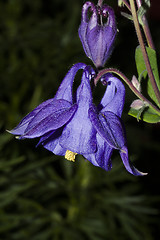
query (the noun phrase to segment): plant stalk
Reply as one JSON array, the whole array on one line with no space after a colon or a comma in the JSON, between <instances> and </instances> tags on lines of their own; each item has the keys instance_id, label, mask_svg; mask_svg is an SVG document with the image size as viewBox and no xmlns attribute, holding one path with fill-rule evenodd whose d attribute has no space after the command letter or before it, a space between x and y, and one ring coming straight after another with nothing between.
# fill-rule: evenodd
<instances>
[{"instance_id":1,"label":"plant stalk","mask_svg":"<svg viewBox=\"0 0 160 240\"><path fill-rule=\"evenodd\" d=\"M135 6L134 0L129 0L130 2L131 10L132 14L135 27L137 35L139 41L143 56L146 67L148 74L150 80L154 91L157 99L160 105L160 93L155 80L151 67L149 60L143 40L140 27L137 14Z\"/></svg>"},{"instance_id":2,"label":"plant stalk","mask_svg":"<svg viewBox=\"0 0 160 240\"><path fill-rule=\"evenodd\" d=\"M127 0L123 0L124 5L128 8L129 11L131 11L130 5L128 4Z\"/></svg>"},{"instance_id":3,"label":"plant stalk","mask_svg":"<svg viewBox=\"0 0 160 240\"><path fill-rule=\"evenodd\" d=\"M155 50L155 48L152 38L148 23L147 19L145 15L145 13L142 17L142 21L143 23L142 25L145 36L149 47ZM138 8L139 8L143 5L142 4L141 0L136 0Z\"/></svg>"}]
</instances>

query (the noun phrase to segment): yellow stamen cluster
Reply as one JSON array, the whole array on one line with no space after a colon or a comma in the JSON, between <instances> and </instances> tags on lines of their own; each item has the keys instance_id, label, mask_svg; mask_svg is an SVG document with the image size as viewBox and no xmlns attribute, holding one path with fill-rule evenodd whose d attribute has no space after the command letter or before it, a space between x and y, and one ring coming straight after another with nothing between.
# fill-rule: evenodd
<instances>
[{"instance_id":1,"label":"yellow stamen cluster","mask_svg":"<svg viewBox=\"0 0 160 240\"><path fill-rule=\"evenodd\" d=\"M75 156L78 154L76 153L75 153L69 150L67 150L65 156L65 157L67 160L75 162Z\"/></svg>"}]
</instances>

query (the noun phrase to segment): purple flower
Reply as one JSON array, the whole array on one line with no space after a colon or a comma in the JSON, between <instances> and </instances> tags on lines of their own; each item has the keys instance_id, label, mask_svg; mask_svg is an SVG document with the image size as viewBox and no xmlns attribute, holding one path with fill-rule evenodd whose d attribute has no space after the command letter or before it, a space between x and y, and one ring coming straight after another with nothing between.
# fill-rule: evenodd
<instances>
[{"instance_id":1,"label":"purple flower","mask_svg":"<svg viewBox=\"0 0 160 240\"><path fill-rule=\"evenodd\" d=\"M93 164L107 170L111 170L111 160L110 160L113 149L119 150L122 160L127 171L135 175L144 175L133 167L129 161L124 128L120 117L123 109L125 90L123 84L116 78L109 74L105 75L103 81L107 86L106 91L98 107L93 104L91 86L91 81L95 73L93 68L82 63L77 63L69 71L62 82L54 98L46 101L41 104L25 117L22 120L17 127L9 132L15 135L18 135L20 139L41 137L38 144L58 155L65 155L65 158L69 160L74 161L76 154L81 154ZM73 94L73 82L76 74L79 69L83 70L81 82L75 94Z\"/></svg>"},{"instance_id":2,"label":"purple flower","mask_svg":"<svg viewBox=\"0 0 160 240\"><path fill-rule=\"evenodd\" d=\"M110 6L104 5L100 8L99 6L95 6L94 4L90 2L86 2L83 6L82 13L82 18L81 23L79 29L79 36L86 54L93 62L97 68L102 67L103 67L106 61L109 57L112 51L115 38L117 31L115 19L114 12ZM91 12L91 16L89 19L88 14L90 10Z\"/></svg>"}]
</instances>

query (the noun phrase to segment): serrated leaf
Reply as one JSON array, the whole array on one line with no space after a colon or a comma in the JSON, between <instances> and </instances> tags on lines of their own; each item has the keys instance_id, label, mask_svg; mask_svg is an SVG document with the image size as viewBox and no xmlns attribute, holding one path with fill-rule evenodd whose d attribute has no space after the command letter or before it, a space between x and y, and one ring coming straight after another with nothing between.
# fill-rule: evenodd
<instances>
[{"instance_id":1,"label":"serrated leaf","mask_svg":"<svg viewBox=\"0 0 160 240\"><path fill-rule=\"evenodd\" d=\"M139 117L139 119L140 119L146 122L151 123L156 123L160 122L160 117L154 110L149 107L148 107L141 113L140 114L141 109L137 110L133 108L130 108L129 112L127 113L130 115L136 118Z\"/></svg>"},{"instance_id":2,"label":"serrated leaf","mask_svg":"<svg viewBox=\"0 0 160 240\"><path fill-rule=\"evenodd\" d=\"M138 75L142 77L147 80L147 92L151 99L159 106L160 106L160 104L159 104L154 91L153 89L147 73L145 63L144 61L142 52L140 47L139 45L136 49L135 55L135 59L137 68ZM148 47L146 47L147 52L148 56L155 80L160 91L160 81L159 76L157 63L156 54L155 50L152 49Z\"/></svg>"}]
</instances>

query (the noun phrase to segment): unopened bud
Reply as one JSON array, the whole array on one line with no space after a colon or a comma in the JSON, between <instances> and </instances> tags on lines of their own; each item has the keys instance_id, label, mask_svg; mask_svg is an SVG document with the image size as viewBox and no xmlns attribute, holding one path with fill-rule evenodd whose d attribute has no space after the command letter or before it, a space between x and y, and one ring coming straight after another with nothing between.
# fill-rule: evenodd
<instances>
[{"instance_id":1,"label":"unopened bud","mask_svg":"<svg viewBox=\"0 0 160 240\"><path fill-rule=\"evenodd\" d=\"M82 14L82 18L81 23L79 29L79 36L86 54L93 62L97 68L102 67L103 67L106 61L109 57L113 49L113 47L117 30L114 12L112 8L106 5L101 6L96 6L92 3L91 2L87 2L83 5ZM89 18L89 10L91 15Z\"/></svg>"}]
</instances>

